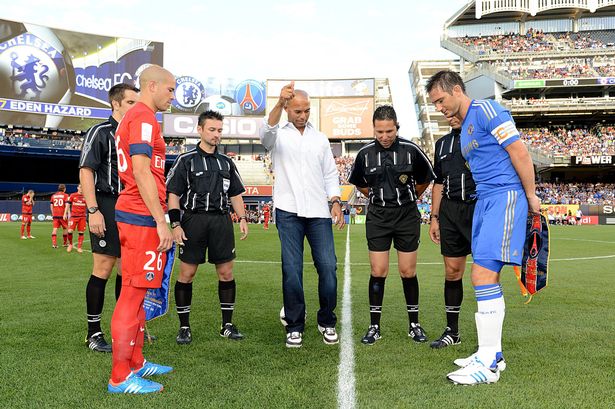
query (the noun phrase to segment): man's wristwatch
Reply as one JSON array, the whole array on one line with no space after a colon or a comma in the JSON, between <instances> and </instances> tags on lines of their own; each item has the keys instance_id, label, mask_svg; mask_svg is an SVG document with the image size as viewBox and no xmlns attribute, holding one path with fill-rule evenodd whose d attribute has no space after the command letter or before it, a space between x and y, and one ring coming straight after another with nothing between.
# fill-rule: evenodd
<instances>
[{"instance_id":1,"label":"man's wristwatch","mask_svg":"<svg viewBox=\"0 0 615 409\"><path fill-rule=\"evenodd\" d=\"M171 223L171 228L173 229L177 227L180 227L181 226L181 222L177 221Z\"/></svg>"},{"instance_id":2,"label":"man's wristwatch","mask_svg":"<svg viewBox=\"0 0 615 409\"><path fill-rule=\"evenodd\" d=\"M342 204L342 203L340 199L335 199L331 201L331 203L332 205L336 203L340 205L341 208Z\"/></svg>"},{"instance_id":3,"label":"man's wristwatch","mask_svg":"<svg viewBox=\"0 0 615 409\"><path fill-rule=\"evenodd\" d=\"M97 212L99 209L99 208L95 206L93 207L89 207L87 210L89 214L93 214Z\"/></svg>"},{"instance_id":4,"label":"man's wristwatch","mask_svg":"<svg viewBox=\"0 0 615 409\"><path fill-rule=\"evenodd\" d=\"M439 221L439 215L435 214L431 214L430 217L430 219L435 219Z\"/></svg>"}]
</instances>

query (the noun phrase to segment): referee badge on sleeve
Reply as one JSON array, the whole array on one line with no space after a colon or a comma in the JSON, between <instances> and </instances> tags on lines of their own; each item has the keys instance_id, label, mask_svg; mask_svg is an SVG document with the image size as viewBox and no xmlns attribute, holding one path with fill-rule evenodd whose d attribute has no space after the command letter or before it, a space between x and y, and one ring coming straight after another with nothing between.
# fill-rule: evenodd
<instances>
[{"instance_id":1,"label":"referee badge on sleeve","mask_svg":"<svg viewBox=\"0 0 615 409\"><path fill-rule=\"evenodd\" d=\"M404 174L403 174L399 176L399 181L403 184L405 184L406 183L408 179L408 175Z\"/></svg>"},{"instance_id":2,"label":"referee badge on sleeve","mask_svg":"<svg viewBox=\"0 0 615 409\"><path fill-rule=\"evenodd\" d=\"M225 194L228 190L230 186L230 179L223 178L223 191Z\"/></svg>"}]
</instances>

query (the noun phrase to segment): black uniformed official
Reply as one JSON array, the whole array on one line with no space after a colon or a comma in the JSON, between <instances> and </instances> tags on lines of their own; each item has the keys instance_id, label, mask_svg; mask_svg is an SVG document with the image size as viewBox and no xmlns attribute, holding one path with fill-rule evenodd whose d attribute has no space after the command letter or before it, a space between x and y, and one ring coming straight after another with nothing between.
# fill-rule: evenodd
<instances>
[{"instance_id":1,"label":"black uniformed official","mask_svg":"<svg viewBox=\"0 0 615 409\"><path fill-rule=\"evenodd\" d=\"M435 145L434 166L436 177L432 194L432 203L430 233L430 237L433 242L440 245L445 265L445 279L444 292L447 326L441 337L431 343L431 348L441 348L460 343L458 321L463 295L462 279L465 268L467 255L471 253L472 221L474 211L476 187L470 171L461 153L460 136L461 125L456 117L447 118L453 128L451 132L438 140Z\"/></svg>"},{"instance_id":2,"label":"black uniformed official","mask_svg":"<svg viewBox=\"0 0 615 409\"><path fill-rule=\"evenodd\" d=\"M232 271L235 257L235 248L233 224L228 209L229 197L233 209L240 218L241 241L247 237L248 228L242 196L245 189L235 165L230 158L217 152L223 128L223 116L216 111L205 111L199 115L197 130L201 137L201 141L194 150L180 155L176 160L167 177L167 189L169 196L169 215L175 241L180 245L179 257L181 261L179 277L175 285L176 307L180 322L180 329L176 339L178 344L189 344L192 339L189 318L192 296L192 283L199 264L205 263L207 254L207 262L215 264L219 282L218 288L222 319L221 336L236 340L244 337L232 323L232 313L234 309L236 289ZM184 212L180 218L180 207Z\"/></svg>"},{"instance_id":3,"label":"black uniformed official","mask_svg":"<svg viewBox=\"0 0 615 409\"><path fill-rule=\"evenodd\" d=\"M390 105L377 108L373 116L375 141L363 147L358 153L349 180L353 184L364 194L369 197L369 203L366 224L366 232L371 268L371 275L369 283L369 296L371 324L362 340L364 344L372 345L380 338L380 320L385 281L389 268L389 252L392 240L398 253L399 272L402 280L409 318L409 335L415 342L426 342L426 336L418 321L419 288L416 272L417 251L420 237L420 217L416 201L434 178L432 167L430 161L419 147L411 142L400 139L397 133L399 127L394 109Z\"/></svg>"},{"instance_id":4,"label":"black uniformed official","mask_svg":"<svg viewBox=\"0 0 615 409\"><path fill-rule=\"evenodd\" d=\"M118 264L115 293L117 299L121 290L120 247L119 235L115 218L115 206L121 187L118 175L117 160L114 135L119 122L127 111L137 102L139 89L129 84L118 84L109 89L109 99L112 109L112 114L109 120L90 128L86 134L82 148L79 165L80 169L80 181L88 209L88 220L93 258L93 271L86 288L88 331L86 343L91 350L102 352L111 352L111 347L104 339L100 323L104 302L104 296L106 283L117 260Z\"/></svg>"}]
</instances>

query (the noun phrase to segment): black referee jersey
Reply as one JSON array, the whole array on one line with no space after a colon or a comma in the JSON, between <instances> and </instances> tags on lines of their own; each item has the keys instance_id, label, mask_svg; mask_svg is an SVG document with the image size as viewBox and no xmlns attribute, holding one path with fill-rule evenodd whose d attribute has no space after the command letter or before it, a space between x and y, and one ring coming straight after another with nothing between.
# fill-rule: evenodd
<instances>
[{"instance_id":1,"label":"black referee jersey","mask_svg":"<svg viewBox=\"0 0 615 409\"><path fill-rule=\"evenodd\" d=\"M369 204L384 207L400 207L414 202L418 199L416 189L417 184L423 184L431 182L435 177L430 161L421 149L414 143L397 137L394 143L386 149L376 140L364 146L357 154L349 180L352 184L362 188L369 188Z\"/></svg>"},{"instance_id":2,"label":"black referee jersey","mask_svg":"<svg viewBox=\"0 0 615 409\"><path fill-rule=\"evenodd\" d=\"M236 196L245 192L245 187L234 163L229 157L216 151L210 154L202 150L198 144L196 148L177 157L167 176L167 191L180 197L180 205L181 209L197 213L206 212L219 212L226 213L229 207L228 198Z\"/></svg>"},{"instance_id":3,"label":"black referee jersey","mask_svg":"<svg viewBox=\"0 0 615 409\"><path fill-rule=\"evenodd\" d=\"M95 188L96 192L118 195L122 188L118 174L116 149L115 142L115 134L118 123L113 117L109 117L109 120L96 125L90 128L87 132L82 146L79 164L79 168L87 167L94 171L95 183Z\"/></svg>"},{"instance_id":4,"label":"black referee jersey","mask_svg":"<svg viewBox=\"0 0 615 409\"><path fill-rule=\"evenodd\" d=\"M436 176L435 183L443 185L443 196L449 199L458 201L471 202L475 201L476 187L474 180L461 151L460 138L460 130L453 130L452 132L444 136L437 141L435 145L434 162L434 171Z\"/></svg>"}]
</instances>

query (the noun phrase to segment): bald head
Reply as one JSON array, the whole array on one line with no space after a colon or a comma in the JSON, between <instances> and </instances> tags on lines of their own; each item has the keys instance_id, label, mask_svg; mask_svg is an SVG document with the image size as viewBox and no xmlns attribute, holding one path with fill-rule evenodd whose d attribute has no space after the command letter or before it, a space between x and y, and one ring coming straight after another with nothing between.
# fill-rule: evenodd
<instances>
[{"instance_id":1,"label":"bald head","mask_svg":"<svg viewBox=\"0 0 615 409\"><path fill-rule=\"evenodd\" d=\"M152 65L142 71L139 80L139 84L141 89L146 88L147 84L152 81L158 83L162 82L170 78L174 78L173 74L164 68L157 65Z\"/></svg>"},{"instance_id":2,"label":"bald head","mask_svg":"<svg viewBox=\"0 0 615 409\"><path fill-rule=\"evenodd\" d=\"M296 128L302 132L308 122L310 113L310 103L309 96L306 91L295 89L293 97L288 102L285 108L288 117L288 121L292 123Z\"/></svg>"},{"instance_id":3,"label":"bald head","mask_svg":"<svg viewBox=\"0 0 615 409\"><path fill-rule=\"evenodd\" d=\"M167 111L174 97L175 85L176 83L174 75L169 71L157 65L151 65L141 73L139 80L141 91L141 96L140 101L147 105L154 111Z\"/></svg>"}]
</instances>

